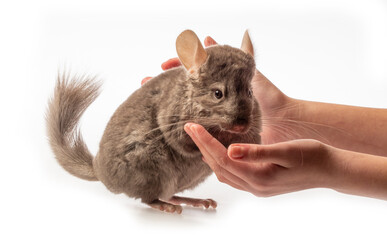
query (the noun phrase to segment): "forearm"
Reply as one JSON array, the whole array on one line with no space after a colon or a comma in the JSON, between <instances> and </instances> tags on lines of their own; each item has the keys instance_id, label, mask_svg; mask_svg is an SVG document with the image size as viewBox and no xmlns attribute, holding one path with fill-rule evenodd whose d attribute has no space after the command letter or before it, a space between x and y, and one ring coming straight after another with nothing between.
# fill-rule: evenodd
<instances>
[{"instance_id":1,"label":"forearm","mask_svg":"<svg viewBox=\"0 0 387 240\"><path fill-rule=\"evenodd\" d=\"M380 109L359 107L342 105L298 100L293 99L291 100L296 107L289 118L295 131L297 131L297 138L311 138L316 139L333 146L344 149L354 151L372 154L376 155L387 156L387 109Z\"/></svg>"},{"instance_id":2,"label":"forearm","mask_svg":"<svg viewBox=\"0 0 387 240\"><path fill-rule=\"evenodd\" d=\"M383 157L348 151L340 149L334 149L331 153L330 157L333 161L334 165L333 170L332 184L331 188L344 193L365 196L387 200L387 158Z\"/></svg>"}]
</instances>

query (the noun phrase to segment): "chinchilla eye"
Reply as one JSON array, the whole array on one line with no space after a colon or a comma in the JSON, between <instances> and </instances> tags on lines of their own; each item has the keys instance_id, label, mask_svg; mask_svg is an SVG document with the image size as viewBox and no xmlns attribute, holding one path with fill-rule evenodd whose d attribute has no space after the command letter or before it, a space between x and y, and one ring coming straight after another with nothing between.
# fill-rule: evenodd
<instances>
[{"instance_id":1,"label":"chinchilla eye","mask_svg":"<svg viewBox=\"0 0 387 240\"><path fill-rule=\"evenodd\" d=\"M221 90L217 89L215 91L214 89L214 94L217 99L221 99L223 96L223 94Z\"/></svg>"},{"instance_id":2,"label":"chinchilla eye","mask_svg":"<svg viewBox=\"0 0 387 240\"><path fill-rule=\"evenodd\" d=\"M251 89L249 89L248 92L248 96L251 97L252 97L253 94Z\"/></svg>"}]
</instances>

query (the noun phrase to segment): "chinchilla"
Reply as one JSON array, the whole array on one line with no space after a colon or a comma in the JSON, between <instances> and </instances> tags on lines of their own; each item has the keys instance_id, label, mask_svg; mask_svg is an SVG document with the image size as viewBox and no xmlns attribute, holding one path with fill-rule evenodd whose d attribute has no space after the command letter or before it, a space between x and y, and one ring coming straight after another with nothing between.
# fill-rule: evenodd
<instances>
[{"instance_id":1,"label":"chinchilla","mask_svg":"<svg viewBox=\"0 0 387 240\"><path fill-rule=\"evenodd\" d=\"M226 147L233 143L260 143L261 117L258 103L252 94L251 82L255 71L255 64L252 43L246 30L240 49L224 45L216 45L204 49L195 33L187 29L179 35L176 41L176 50L182 65L162 73L146 83L119 106L107 125L101 141L97 155L93 157L83 140L78 127L78 123L83 113L99 94L100 84L90 77L77 77L66 74L60 74L46 114L47 129L49 142L57 160L63 168L73 175L86 180L99 180L113 193L123 193L132 198L139 198L144 203L161 210L181 213L182 207L178 204L183 203L195 206L216 207L216 202L210 199L203 200L179 197L175 194L195 187L213 172L202 159L200 151L183 129L184 125L189 122L201 124Z\"/></svg>"}]
</instances>

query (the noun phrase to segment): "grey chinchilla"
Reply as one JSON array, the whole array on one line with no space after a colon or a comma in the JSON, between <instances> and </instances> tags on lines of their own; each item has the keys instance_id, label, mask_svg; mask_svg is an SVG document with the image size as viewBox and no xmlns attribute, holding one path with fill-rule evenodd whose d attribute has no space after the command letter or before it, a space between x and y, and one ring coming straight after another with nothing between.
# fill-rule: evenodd
<instances>
[{"instance_id":1,"label":"grey chinchilla","mask_svg":"<svg viewBox=\"0 0 387 240\"><path fill-rule=\"evenodd\" d=\"M216 45L204 49L194 32L187 30L178 36L175 44L182 66L171 69L155 77L131 95L125 102L120 105L108 123L99 146L99 151L95 157L89 152L78 129L78 123L83 113L99 94L100 85L89 77L72 77L65 74L59 75L53 97L50 99L46 117L49 142L57 160L66 171L80 178L88 180L99 180L113 193L124 193L130 197L140 198L142 202L161 210L180 213L182 209L179 203L217 207L213 200L190 199L174 196L178 192L194 188L213 172L202 160L200 151L183 129L185 123L192 122L201 124L226 147L233 143L260 143L261 117L258 103L252 95L251 84L255 69L252 45L247 30L244 36L241 49L235 48L225 45Z\"/></svg>"}]
</instances>

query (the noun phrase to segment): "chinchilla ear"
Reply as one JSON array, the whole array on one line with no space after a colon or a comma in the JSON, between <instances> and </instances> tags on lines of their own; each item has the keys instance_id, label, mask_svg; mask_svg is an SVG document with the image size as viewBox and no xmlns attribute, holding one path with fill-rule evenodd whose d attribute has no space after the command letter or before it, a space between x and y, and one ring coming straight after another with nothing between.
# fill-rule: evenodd
<instances>
[{"instance_id":1,"label":"chinchilla ear","mask_svg":"<svg viewBox=\"0 0 387 240\"><path fill-rule=\"evenodd\" d=\"M176 50L179 58L184 67L190 72L196 71L207 59L207 54L202 45L198 37L193 31L189 30L185 30L177 37L176 44Z\"/></svg>"},{"instance_id":2,"label":"chinchilla ear","mask_svg":"<svg viewBox=\"0 0 387 240\"><path fill-rule=\"evenodd\" d=\"M247 53L250 54L253 58L254 56L254 51L252 43L249 35L248 30L246 30L244 34L241 46L241 50L242 50Z\"/></svg>"}]
</instances>

